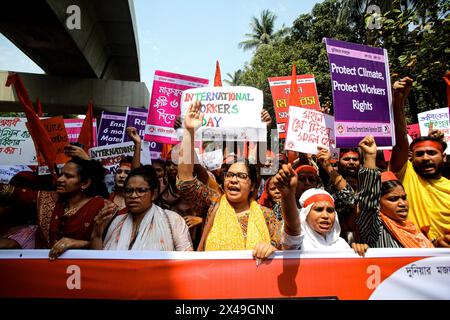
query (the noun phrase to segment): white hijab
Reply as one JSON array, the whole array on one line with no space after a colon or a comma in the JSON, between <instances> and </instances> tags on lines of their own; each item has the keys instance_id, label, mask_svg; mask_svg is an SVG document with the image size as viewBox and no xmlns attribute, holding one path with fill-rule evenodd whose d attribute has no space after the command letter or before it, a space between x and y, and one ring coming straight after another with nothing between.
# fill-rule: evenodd
<instances>
[{"instance_id":1,"label":"white hijab","mask_svg":"<svg viewBox=\"0 0 450 320\"><path fill-rule=\"evenodd\" d=\"M301 233L303 240L301 247L303 250L320 249L325 248L346 249L350 248L349 244L342 238L340 236L341 229L340 226L337 213L336 214L334 223L330 231L326 234L326 238L312 229L307 222L306 219L312 208L315 202L311 203L305 208L303 206L308 199L315 195L323 194L328 195L331 199L331 195L327 192L321 189L316 189L309 189L303 193L299 200L299 202L302 208L300 211Z\"/></svg>"},{"instance_id":2,"label":"white hijab","mask_svg":"<svg viewBox=\"0 0 450 320\"><path fill-rule=\"evenodd\" d=\"M154 204L151 207L146 213L140 224L137 236L131 250L173 251L175 250L170 223L166 214L163 209ZM128 214L118 216L113 220L107 232L104 243L104 250L128 250L131 240L133 225L133 218L131 213L126 213Z\"/></svg>"}]
</instances>

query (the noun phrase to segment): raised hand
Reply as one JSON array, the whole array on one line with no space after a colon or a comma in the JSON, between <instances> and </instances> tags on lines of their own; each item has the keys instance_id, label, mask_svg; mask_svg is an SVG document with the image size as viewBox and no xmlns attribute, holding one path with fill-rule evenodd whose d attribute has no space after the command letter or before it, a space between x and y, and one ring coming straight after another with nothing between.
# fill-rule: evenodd
<instances>
[{"instance_id":1,"label":"raised hand","mask_svg":"<svg viewBox=\"0 0 450 320\"><path fill-rule=\"evenodd\" d=\"M191 103L186 114L184 125L187 130L195 131L196 130L202 125L204 114L200 112L201 105L201 101L196 101L192 103Z\"/></svg>"},{"instance_id":2,"label":"raised hand","mask_svg":"<svg viewBox=\"0 0 450 320\"><path fill-rule=\"evenodd\" d=\"M266 125L269 129L270 125L271 127L272 119L268 111L264 109L261 112L261 121L266 124Z\"/></svg>"},{"instance_id":3,"label":"raised hand","mask_svg":"<svg viewBox=\"0 0 450 320\"><path fill-rule=\"evenodd\" d=\"M433 124L431 121L429 125L428 136L443 140L442 139L444 138L444 132L442 130L438 129L433 129Z\"/></svg>"},{"instance_id":4,"label":"raised hand","mask_svg":"<svg viewBox=\"0 0 450 320\"><path fill-rule=\"evenodd\" d=\"M393 99L399 101L404 102L407 98L411 90L413 83L413 79L412 79L408 77L405 77L400 80L396 81L393 86Z\"/></svg>"},{"instance_id":5,"label":"raised hand","mask_svg":"<svg viewBox=\"0 0 450 320\"><path fill-rule=\"evenodd\" d=\"M73 145L69 144L64 146L64 154L68 156L69 157L77 157L82 159L89 160L90 159L88 155L84 150L83 148Z\"/></svg>"},{"instance_id":6,"label":"raised hand","mask_svg":"<svg viewBox=\"0 0 450 320\"><path fill-rule=\"evenodd\" d=\"M140 144L141 144L141 138L138 133L136 128L134 127L128 127L127 126L126 131L127 134L134 143L135 145Z\"/></svg>"},{"instance_id":7,"label":"raised hand","mask_svg":"<svg viewBox=\"0 0 450 320\"><path fill-rule=\"evenodd\" d=\"M317 158L317 162L321 165L323 169L327 170L327 169L332 167L330 160L331 160L331 154L329 150L321 147L318 147L319 153L318 151Z\"/></svg>"},{"instance_id":8,"label":"raised hand","mask_svg":"<svg viewBox=\"0 0 450 320\"><path fill-rule=\"evenodd\" d=\"M366 135L359 143L359 148L363 151L364 155L367 155L376 156L377 150L377 145L376 145L374 137L371 135Z\"/></svg>"},{"instance_id":9,"label":"raised hand","mask_svg":"<svg viewBox=\"0 0 450 320\"><path fill-rule=\"evenodd\" d=\"M292 167L291 164L283 164L281 168L277 174L273 178L274 183L282 195L285 196L289 194L295 194L296 188L298 183L298 179L297 174Z\"/></svg>"}]
</instances>

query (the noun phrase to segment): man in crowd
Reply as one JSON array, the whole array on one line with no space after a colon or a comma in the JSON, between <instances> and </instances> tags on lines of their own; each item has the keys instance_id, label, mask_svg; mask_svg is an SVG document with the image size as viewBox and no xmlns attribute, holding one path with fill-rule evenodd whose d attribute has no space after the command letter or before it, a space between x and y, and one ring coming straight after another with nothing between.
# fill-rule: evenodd
<instances>
[{"instance_id":1,"label":"man in crowd","mask_svg":"<svg viewBox=\"0 0 450 320\"><path fill-rule=\"evenodd\" d=\"M396 142L391 159L391 168L401 180L407 194L410 206L409 217L422 232L426 234L436 247L450 247L450 181L442 176L442 169L444 164L446 143L437 137L429 136L416 138L408 148L407 132L405 116L405 103L411 89L413 81L410 77L406 77L394 83L393 100ZM411 151L411 160L408 162L408 151Z\"/></svg>"}]
</instances>

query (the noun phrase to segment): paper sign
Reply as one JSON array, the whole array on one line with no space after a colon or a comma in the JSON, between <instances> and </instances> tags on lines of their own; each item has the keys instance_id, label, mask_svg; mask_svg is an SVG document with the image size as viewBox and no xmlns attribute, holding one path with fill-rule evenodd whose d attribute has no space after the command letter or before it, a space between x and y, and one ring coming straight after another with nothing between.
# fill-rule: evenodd
<instances>
[{"instance_id":1,"label":"paper sign","mask_svg":"<svg viewBox=\"0 0 450 320\"><path fill-rule=\"evenodd\" d=\"M290 90L291 80L292 76L284 76L282 77L272 77L268 78L270 88L274 105L275 112L278 132L279 134L279 138L286 138L286 127L288 120L288 114L289 110L288 101ZM306 74L308 75L297 75L297 82L300 98L300 106L306 108L321 111L315 80L313 75Z\"/></svg>"},{"instance_id":2,"label":"paper sign","mask_svg":"<svg viewBox=\"0 0 450 320\"><path fill-rule=\"evenodd\" d=\"M187 90L183 93L181 101L181 110L184 117L191 103L195 101L201 101L201 107L200 112L204 114L202 126L197 131L196 140L208 141L217 138L231 140L266 141L266 126L261 120L261 113L263 106L263 96L262 91L252 87L240 86L234 86L232 87L212 87L192 89Z\"/></svg>"},{"instance_id":3,"label":"paper sign","mask_svg":"<svg viewBox=\"0 0 450 320\"><path fill-rule=\"evenodd\" d=\"M11 117L0 117L0 165L37 165L36 153L33 141L26 125L27 119L25 118Z\"/></svg>"},{"instance_id":4,"label":"paper sign","mask_svg":"<svg viewBox=\"0 0 450 320\"><path fill-rule=\"evenodd\" d=\"M27 166L16 165L10 166L0 165L0 183L9 183L12 177L14 177L17 173L25 171L33 171Z\"/></svg>"},{"instance_id":5,"label":"paper sign","mask_svg":"<svg viewBox=\"0 0 450 320\"><path fill-rule=\"evenodd\" d=\"M391 107L391 87L387 51L383 49L356 44L332 39L324 38L326 45L329 61L331 77L334 108L336 143L338 147L352 148L358 146L359 141L367 135L373 135L379 147L395 145L395 138L393 120L393 113Z\"/></svg>"},{"instance_id":6,"label":"paper sign","mask_svg":"<svg viewBox=\"0 0 450 320\"><path fill-rule=\"evenodd\" d=\"M127 107L125 124L125 128L122 141L125 142L132 141L126 132L126 128L131 127L135 127L141 139L144 139L145 130L146 124L146 120L148 116L148 109Z\"/></svg>"},{"instance_id":7,"label":"paper sign","mask_svg":"<svg viewBox=\"0 0 450 320\"><path fill-rule=\"evenodd\" d=\"M175 118L180 115L180 101L183 90L207 86L210 80L190 76L166 72L157 70L154 77L152 92L144 138L148 141L171 144L176 144L179 142L174 127Z\"/></svg>"},{"instance_id":8,"label":"paper sign","mask_svg":"<svg viewBox=\"0 0 450 320\"><path fill-rule=\"evenodd\" d=\"M335 147L335 137L333 129L334 120L332 116L314 110L291 106L289 109L289 119L287 135L285 145L285 150L290 150L305 153L318 154L318 146L323 147L329 150L331 147Z\"/></svg>"},{"instance_id":9,"label":"paper sign","mask_svg":"<svg viewBox=\"0 0 450 320\"><path fill-rule=\"evenodd\" d=\"M433 125L433 129L438 129L444 132L444 140L448 145L445 151L446 154L449 154L450 150L450 135L449 112L449 108L441 108L437 109L420 113L418 115L419 124L420 128L420 132L422 136L427 136L428 134L430 123L434 124Z\"/></svg>"},{"instance_id":10,"label":"paper sign","mask_svg":"<svg viewBox=\"0 0 450 320\"><path fill-rule=\"evenodd\" d=\"M125 113L109 112L103 111L100 122L98 136L98 146L121 143L125 128Z\"/></svg>"}]
</instances>

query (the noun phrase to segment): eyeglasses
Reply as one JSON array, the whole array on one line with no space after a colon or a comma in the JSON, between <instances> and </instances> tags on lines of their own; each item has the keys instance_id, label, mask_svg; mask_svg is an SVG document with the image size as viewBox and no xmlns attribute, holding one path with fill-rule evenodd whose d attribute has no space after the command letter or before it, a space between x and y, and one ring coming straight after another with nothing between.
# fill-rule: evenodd
<instances>
[{"instance_id":1,"label":"eyeglasses","mask_svg":"<svg viewBox=\"0 0 450 320\"><path fill-rule=\"evenodd\" d=\"M138 197L142 196L147 192L151 190L150 188L143 187L140 187L136 188L125 188L124 190L124 194L127 196L132 196L135 192Z\"/></svg>"},{"instance_id":2,"label":"eyeglasses","mask_svg":"<svg viewBox=\"0 0 450 320\"><path fill-rule=\"evenodd\" d=\"M224 175L225 179L230 180L234 177L237 177L238 180L243 181L247 180L248 177L249 179L249 175L247 173L241 172L236 172L238 173L232 172L226 172Z\"/></svg>"}]
</instances>

